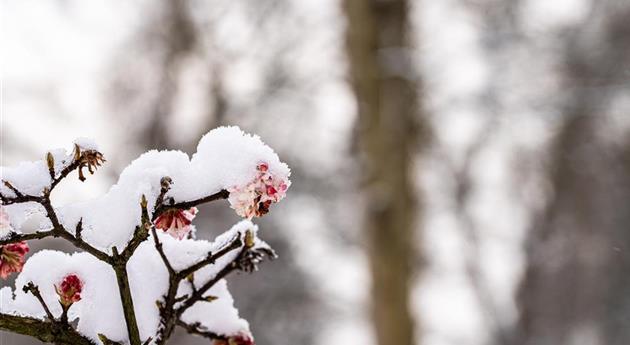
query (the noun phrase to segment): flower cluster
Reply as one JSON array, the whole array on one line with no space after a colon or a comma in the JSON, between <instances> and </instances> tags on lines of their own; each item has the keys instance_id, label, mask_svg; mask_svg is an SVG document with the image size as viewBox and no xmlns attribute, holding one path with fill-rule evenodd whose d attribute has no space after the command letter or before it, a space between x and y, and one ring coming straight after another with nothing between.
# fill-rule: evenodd
<instances>
[{"instance_id":1,"label":"flower cluster","mask_svg":"<svg viewBox=\"0 0 630 345\"><path fill-rule=\"evenodd\" d=\"M256 177L250 182L244 186L233 186L227 190L230 194L228 200L231 206L236 212L240 216L250 219L255 216L259 217L267 213L272 203L278 202L283 199L289 186L289 182L275 176L270 173L268 164L263 162L258 164Z\"/></svg>"},{"instance_id":2,"label":"flower cluster","mask_svg":"<svg viewBox=\"0 0 630 345\"><path fill-rule=\"evenodd\" d=\"M252 337L248 335L244 334L239 334L237 335L231 336L226 339L220 339L214 340L213 345L255 345L255 343Z\"/></svg>"},{"instance_id":3,"label":"flower cluster","mask_svg":"<svg viewBox=\"0 0 630 345\"><path fill-rule=\"evenodd\" d=\"M198 211L196 207L193 207L187 210L171 209L161 214L155 221L155 227L164 231L173 237L182 240L192 229L191 225L192 221L195 217Z\"/></svg>"},{"instance_id":4,"label":"flower cluster","mask_svg":"<svg viewBox=\"0 0 630 345\"><path fill-rule=\"evenodd\" d=\"M64 307L68 307L74 303L81 300L81 294L83 286L82 282L77 275L71 274L64 277L64 278L59 286L55 285L56 292L60 299L59 300Z\"/></svg>"},{"instance_id":5,"label":"flower cluster","mask_svg":"<svg viewBox=\"0 0 630 345\"><path fill-rule=\"evenodd\" d=\"M29 250L29 245L24 241L14 243L5 245L0 247L0 278L5 279L12 273L17 272L21 272L25 261L24 257Z\"/></svg>"}]
</instances>

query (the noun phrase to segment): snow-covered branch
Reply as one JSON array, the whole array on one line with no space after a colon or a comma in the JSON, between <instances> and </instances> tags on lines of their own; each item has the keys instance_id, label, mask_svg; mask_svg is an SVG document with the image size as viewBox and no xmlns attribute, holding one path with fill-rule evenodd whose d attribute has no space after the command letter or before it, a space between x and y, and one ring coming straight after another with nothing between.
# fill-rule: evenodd
<instances>
[{"instance_id":1,"label":"snow-covered branch","mask_svg":"<svg viewBox=\"0 0 630 345\"><path fill-rule=\"evenodd\" d=\"M197 152L192 158L178 151L151 151L141 156L123 171L118 182L104 195L93 200L58 207L53 205L50 196L57 185L76 170L80 181L85 181L84 168L92 174L105 160L95 144L87 139L77 139L71 154L59 149L48 152L43 160L2 168L0 191L0 278L18 272L15 289L6 286L0 289L0 329L33 336L43 341L64 344L166 344L176 326L183 327L190 333L210 338L217 344L253 344L253 339L246 321L239 317L224 279L230 273L238 270L253 272L264 257L275 257L273 250L257 236L258 229L249 219L267 214L271 205L282 200L290 184L288 167L278 159L277 155L257 137L245 134L236 127L223 127L212 131L200 140ZM237 214L246 218L212 242L195 239L194 219L201 204L226 199ZM82 251L71 255L44 249L25 260L29 250L28 241L53 237L67 241ZM36 231L24 233L21 225L36 214L45 219Z\"/></svg>"}]
</instances>

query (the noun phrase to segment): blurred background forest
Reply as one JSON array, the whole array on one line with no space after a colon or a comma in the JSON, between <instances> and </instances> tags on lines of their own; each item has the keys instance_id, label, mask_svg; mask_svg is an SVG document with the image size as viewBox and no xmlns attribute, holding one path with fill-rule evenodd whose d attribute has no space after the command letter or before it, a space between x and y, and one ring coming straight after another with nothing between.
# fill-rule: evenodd
<instances>
[{"instance_id":1,"label":"blurred background forest","mask_svg":"<svg viewBox=\"0 0 630 345\"><path fill-rule=\"evenodd\" d=\"M249 320L258 345L309 345L340 344L375 345L630 345L630 0L268 0L78 1L1 0L0 4L2 91L1 166L42 158L48 148L67 147L76 136L94 137L109 163L86 183L65 182L56 203L87 199L105 192L128 163L147 149L177 149L192 154L201 135L219 125L235 125L261 136L292 168L293 184L286 200L258 223L281 259L265 264L253 277L236 276L228 280L242 316ZM238 219L225 205L203 206L197 222L198 237L211 238ZM0 332L1 345L32 344L30 339ZM45 247L72 250L57 242L33 242L32 251ZM179 334L174 344L201 344L205 341Z\"/></svg>"}]
</instances>

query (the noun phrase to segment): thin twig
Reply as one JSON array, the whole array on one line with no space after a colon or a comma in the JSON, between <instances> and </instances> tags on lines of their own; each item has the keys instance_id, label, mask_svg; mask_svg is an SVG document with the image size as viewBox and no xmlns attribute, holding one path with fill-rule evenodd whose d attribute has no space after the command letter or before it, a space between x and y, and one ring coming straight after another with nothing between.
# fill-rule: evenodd
<instances>
[{"instance_id":1,"label":"thin twig","mask_svg":"<svg viewBox=\"0 0 630 345\"><path fill-rule=\"evenodd\" d=\"M228 264L211 279L204 284L193 293L190 298L183 302L181 306L176 310L176 314L180 316L189 308L197 302L203 300L204 300L204 294L211 288L220 280L232 272L236 270L240 267L238 263L244 256L249 249L247 246L243 246L243 247L235 259Z\"/></svg>"},{"instance_id":2,"label":"thin twig","mask_svg":"<svg viewBox=\"0 0 630 345\"><path fill-rule=\"evenodd\" d=\"M52 322L54 322L55 318L51 312L49 308L43 299L39 290L38 286L36 286L32 281L28 283L23 287L23 291L26 293L30 292L39 302L42 306L46 314L48 319Z\"/></svg>"},{"instance_id":3,"label":"thin twig","mask_svg":"<svg viewBox=\"0 0 630 345\"><path fill-rule=\"evenodd\" d=\"M163 246L158 237L155 227L152 227L151 229L154 240L155 247L159 254L171 277L176 276L176 273L171 264L169 260L165 254L163 250Z\"/></svg>"},{"instance_id":4,"label":"thin twig","mask_svg":"<svg viewBox=\"0 0 630 345\"><path fill-rule=\"evenodd\" d=\"M54 237L60 237L70 242L77 247L91 254L104 262L111 263L111 257L106 253L94 247L80 238L74 236L69 232L65 228L59 221L56 213L50 202L49 194L47 192L44 197L40 202L46 211L47 215L53 226L53 229L51 235Z\"/></svg>"},{"instance_id":5,"label":"thin twig","mask_svg":"<svg viewBox=\"0 0 630 345\"><path fill-rule=\"evenodd\" d=\"M166 176L160 180L160 187L161 185L160 193L156 200L154 207L154 214L156 213L159 207L163 204L165 197L166 193L170 190L170 185L172 184L172 180L170 177Z\"/></svg>"},{"instance_id":6,"label":"thin twig","mask_svg":"<svg viewBox=\"0 0 630 345\"><path fill-rule=\"evenodd\" d=\"M5 180L2 180L2 183L14 193L16 197L9 197L1 193L0 194L0 200L2 203L2 205L7 205L19 203L34 202L39 202L42 198L41 196L25 195L22 193L9 182Z\"/></svg>"},{"instance_id":7,"label":"thin twig","mask_svg":"<svg viewBox=\"0 0 630 345\"><path fill-rule=\"evenodd\" d=\"M141 211L141 224L135 228L134 234L132 238L127 244L127 245L121 254L122 260L128 261L142 242L144 242L148 237L149 229L151 228L152 224L148 216L147 203L146 197L143 195L140 203Z\"/></svg>"},{"instance_id":8,"label":"thin twig","mask_svg":"<svg viewBox=\"0 0 630 345\"><path fill-rule=\"evenodd\" d=\"M158 305L160 309L161 321L161 327L156 343L161 345L165 343L171 335L182 312L175 309L175 304L184 301L189 301L192 296L198 293L197 289L193 288L193 293L190 297L184 296L176 297L177 292L180 282L196 271L210 264L214 263L220 258L239 247L244 243L238 235L225 246L215 254L209 253L206 258L178 272L173 270L169 280L169 288L164 298L164 303L159 302ZM164 254L159 241L156 241L156 247L161 256ZM165 254L163 258L164 263L169 262Z\"/></svg>"},{"instance_id":9,"label":"thin twig","mask_svg":"<svg viewBox=\"0 0 630 345\"><path fill-rule=\"evenodd\" d=\"M126 262L118 261L121 256L115 256L114 258L118 263L113 265L116 277L120 295L129 338L131 345L141 345L141 343L137 321L135 315L134 305L126 269Z\"/></svg>"},{"instance_id":10,"label":"thin twig","mask_svg":"<svg viewBox=\"0 0 630 345\"><path fill-rule=\"evenodd\" d=\"M47 238L54 235L55 231L53 228L52 230L38 231L34 233L26 234L19 234L15 232L12 233L8 236L0 241L0 245L4 245L14 243L30 240Z\"/></svg>"},{"instance_id":11,"label":"thin twig","mask_svg":"<svg viewBox=\"0 0 630 345\"><path fill-rule=\"evenodd\" d=\"M217 340L226 340L227 338L210 331L202 329L202 326L198 323L188 324L180 320L179 319L176 323L177 326L181 327L187 331L187 333L196 335L204 337L212 340L216 339Z\"/></svg>"},{"instance_id":12,"label":"thin twig","mask_svg":"<svg viewBox=\"0 0 630 345\"><path fill-rule=\"evenodd\" d=\"M169 209L179 209L184 210L206 203L218 200L225 199L229 198L229 192L226 190L222 190L214 194L198 199L190 201L181 202L168 205L163 204L156 208L152 218L154 220L160 215Z\"/></svg>"},{"instance_id":13,"label":"thin twig","mask_svg":"<svg viewBox=\"0 0 630 345\"><path fill-rule=\"evenodd\" d=\"M68 324L68 312L71 305L67 306L63 304L60 302L61 307L62 309L62 313L60 318L60 322L63 324Z\"/></svg>"},{"instance_id":14,"label":"thin twig","mask_svg":"<svg viewBox=\"0 0 630 345\"><path fill-rule=\"evenodd\" d=\"M225 246L214 254L208 253L206 258L178 272L177 274L180 280L185 278L191 274L208 265L213 264L220 258L232 251L240 247L243 243L239 236L236 236L229 244Z\"/></svg>"},{"instance_id":15,"label":"thin twig","mask_svg":"<svg viewBox=\"0 0 630 345\"><path fill-rule=\"evenodd\" d=\"M75 228L75 236L78 240L82 240L82 235L83 225L82 227L83 218L80 218L78 223L77 224Z\"/></svg>"},{"instance_id":16,"label":"thin twig","mask_svg":"<svg viewBox=\"0 0 630 345\"><path fill-rule=\"evenodd\" d=\"M3 184L8 188L19 198L19 197L23 197L24 195L8 181L4 180L3 179Z\"/></svg>"},{"instance_id":17,"label":"thin twig","mask_svg":"<svg viewBox=\"0 0 630 345\"><path fill-rule=\"evenodd\" d=\"M81 162L80 160L74 160L74 161L63 169L62 169L60 173L57 177L53 179L51 183L50 190L53 190L61 180L62 180L73 171L79 167Z\"/></svg>"},{"instance_id":18,"label":"thin twig","mask_svg":"<svg viewBox=\"0 0 630 345\"><path fill-rule=\"evenodd\" d=\"M110 339L103 334L99 333L97 335L99 339L102 343L104 345L123 345L122 343L110 340Z\"/></svg>"},{"instance_id":19,"label":"thin twig","mask_svg":"<svg viewBox=\"0 0 630 345\"><path fill-rule=\"evenodd\" d=\"M0 313L0 329L6 331L33 337L38 339L43 342L58 344L89 345L96 345L94 342L79 333L71 327L54 322L43 321L35 318L18 316Z\"/></svg>"}]
</instances>

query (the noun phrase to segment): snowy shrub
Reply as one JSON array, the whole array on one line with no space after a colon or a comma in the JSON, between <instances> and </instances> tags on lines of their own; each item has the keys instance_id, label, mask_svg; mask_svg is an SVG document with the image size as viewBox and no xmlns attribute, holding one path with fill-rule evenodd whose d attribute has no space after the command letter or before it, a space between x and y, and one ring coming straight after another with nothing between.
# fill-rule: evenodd
<instances>
[{"instance_id":1,"label":"snowy shrub","mask_svg":"<svg viewBox=\"0 0 630 345\"><path fill-rule=\"evenodd\" d=\"M0 191L0 279L16 274L15 288L7 286L0 288L0 329L35 337L43 341L61 344L166 344L176 328L180 327L193 334L209 338L216 345L252 345L254 341L247 322L238 316L224 278L234 271L254 272L262 258L275 256L273 250L258 237L258 229L250 219L266 214L272 205L283 199L290 184L288 166L280 161L277 155L257 137L246 134L236 127L220 127L203 136L193 157L178 151L149 151L133 161L122 173L117 183L105 194L97 199L60 206L51 204L51 195L59 183L77 170L80 181L86 180L106 159L91 140L76 139L72 152L53 150L42 160L2 168ZM198 205L224 199L244 219L211 242L195 239L194 222ZM26 260L30 241L50 237L59 238L73 244L79 252L71 254L50 250L39 251ZM36 232L24 232L21 227L29 219L42 222Z\"/></svg>"}]
</instances>

